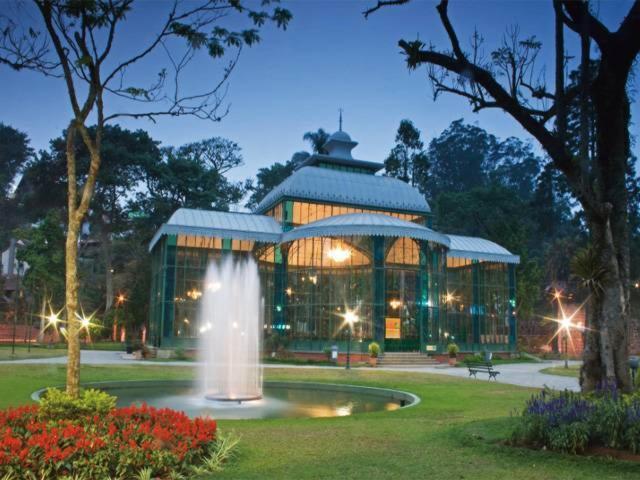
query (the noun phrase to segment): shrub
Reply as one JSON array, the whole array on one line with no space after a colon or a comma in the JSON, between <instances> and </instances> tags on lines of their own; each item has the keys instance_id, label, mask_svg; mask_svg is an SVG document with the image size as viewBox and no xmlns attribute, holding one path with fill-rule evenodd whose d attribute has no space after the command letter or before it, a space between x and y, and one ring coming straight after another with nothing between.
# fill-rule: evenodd
<instances>
[{"instance_id":1,"label":"shrub","mask_svg":"<svg viewBox=\"0 0 640 480\"><path fill-rule=\"evenodd\" d=\"M93 389L82 390L78 398L72 398L66 391L62 391L54 388L49 388L40 400L40 405L39 414L44 420L73 419L85 416L101 415L105 415L115 408L116 404L116 398L102 391Z\"/></svg>"},{"instance_id":2,"label":"shrub","mask_svg":"<svg viewBox=\"0 0 640 480\"><path fill-rule=\"evenodd\" d=\"M167 479L182 476L187 478L214 468L218 469L222 461L230 456L229 442L216 439L216 421L203 418L190 419L182 412L166 409L156 409L145 405L113 409L105 415L96 414L69 418L44 419L44 415L36 405L0 411L0 478L62 478L70 474L77 478L111 478L128 479L138 477Z\"/></svg>"},{"instance_id":3,"label":"shrub","mask_svg":"<svg viewBox=\"0 0 640 480\"><path fill-rule=\"evenodd\" d=\"M464 362L471 363L477 363L484 362L484 358L479 354L471 354L473 355L468 355L464 357Z\"/></svg>"},{"instance_id":4,"label":"shrub","mask_svg":"<svg viewBox=\"0 0 640 480\"><path fill-rule=\"evenodd\" d=\"M326 357L327 361L331 361L332 359L332 351L331 347L324 347L323 352Z\"/></svg>"},{"instance_id":5,"label":"shrub","mask_svg":"<svg viewBox=\"0 0 640 480\"><path fill-rule=\"evenodd\" d=\"M614 387L605 385L597 390L594 394L586 395L570 392L554 392L546 390L532 397L527 403L524 410L520 416L512 437L513 443L571 453L580 453L590 446L600 446L618 449L626 449L635 453L640 451L640 397L636 395L623 395Z\"/></svg>"},{"instance_id":6,"label":"shrub","mask_svg":"<svg viewBox=\"0 0 640 480\"><path fill-rule=\"evenodd\" d=\"M187 358L186 352L184 348L179 347L175 349L173 353L173 357L177 360L187 360L188 356Z\"/></svg>"},{"instance_id":7,"label":"shrub","mask_svg":"<svg viewBox=\"0 0 640 480\"><path fill-rule=\"evenodd\" d=\"M456 358L458 353L459 353L459 347L454 343L449 343L447 347L447 351L450 358Z\"/></svg>"},{"instance_id":8,"label":"shrub","mask_svg":"<svg viewBox=\"0 0 640 480\"><path fill-rule=\"evenodd\" d=\"M374 358L378 357L380 353L380 345L376 342L371 342L368 346L368 351L370 356Z\"/></svg>"}]
</instances>

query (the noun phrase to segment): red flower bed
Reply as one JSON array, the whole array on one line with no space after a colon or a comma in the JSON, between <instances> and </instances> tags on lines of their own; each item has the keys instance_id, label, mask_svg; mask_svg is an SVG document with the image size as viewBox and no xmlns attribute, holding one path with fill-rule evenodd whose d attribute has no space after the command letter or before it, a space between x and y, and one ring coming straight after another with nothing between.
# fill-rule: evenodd
<instances>
[{"instance_id":1,"label":"red flower bed","mask_svg":"<svg viewBox=\"0 0 640 480\"><path fill-rule=\"evenodd\" d=\"M136 474L145 467L151 467L156 477L165 478L171 471L186 472L190 466L198 464L207 454L216 440L216 424L214 420L198 418L192 420L182 412L166 409L158 409L144 405L114 409L107 415L82 417L73 419L43 420L39 414L39 407L34 405L0 411L0 476L10 472L21 478L27 472L33 472L37 477L54 478L68 474L85 475L90 478L122 477L127 478Z\"/></svg>"}]
</instances>

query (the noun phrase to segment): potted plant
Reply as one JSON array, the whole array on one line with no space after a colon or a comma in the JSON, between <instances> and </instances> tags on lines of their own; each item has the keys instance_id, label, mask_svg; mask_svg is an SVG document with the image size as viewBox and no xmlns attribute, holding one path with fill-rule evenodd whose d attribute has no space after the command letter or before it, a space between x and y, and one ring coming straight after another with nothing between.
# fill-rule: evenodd
<instances>
[{"instance_id":1,"label":"potted plant","mask_svg":"<svg viewBox=\"0 0 640 480\"><path fill-rule=\"evenodd\" d=\"M368 345L369 359L369 365L374 368L377 364L377 359L380 353L380 345L376 342L372 342Z\"/></svg>"},{"instance_id":2,"label":"potted plant","mask_svg":"<svg viewBox=\"0 0 640 480\"><path fill-rule=\"evenodd\" d=\"M459 348L455 343L452 343L448 344L447 349L449 357L449 361L448 362L450 366L455 366L457 362L457 355L459 352Z\"/></svg>"},{"instance_id":3,"label":"potted plant","mask_svg":"<svg viewBox=\"0 0 640 480\"><path fill-rule=\"evenodd\" d=\"M483 360L486 362L491 362L492 360L492 352L486 349L484 350L483 351Z\"/></svg>"}]
</instances>

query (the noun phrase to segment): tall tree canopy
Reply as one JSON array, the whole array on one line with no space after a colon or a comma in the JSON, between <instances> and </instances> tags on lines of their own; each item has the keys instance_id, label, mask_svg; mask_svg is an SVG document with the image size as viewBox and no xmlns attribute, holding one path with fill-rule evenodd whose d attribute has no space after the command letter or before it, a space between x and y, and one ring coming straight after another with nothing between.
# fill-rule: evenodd
<instances>
[{"instance_id":1,"label":"tall tree canopy","mask_svg":"<svg viewBox=\"0 0 640 480\"><path fill-rule=\"evenodd\" d=\"M400 122L395 139L396 143L387 157L384 162L386 173L391 176L396 177L416 187L424 194L427 190L427 183L429 167L429 163L427 155L424 149L424 144L420 137L420 132L409 119L405 119Z\"/></svg>"},{"instance_id":2,"label":"tall tree canopy","mask_svg":"<svg viewBox=\"0 0 640 480\"><path fill-rule=\"evenodd\" d=\"M412 69L425 66L436 98L442 94L454 94L467 99L474 111L497 108L508 114L539 142L579 203L589 230L594 260L592 277L584 279L591 289L591 304L581 378L582 389L589 391L604 383L613 383L627 392L632 388L628 368L628 341L631 257L628 188L630 133L630 104L627 90L632 67L640 51L640 0L635 0L617 28L612 30L591 13L589 1L557 0L549 2L550 19L554 19L555 82L553 88L548 88L535 63L543 44L535 36L521 37L518 28L509 29L502 43L485 56L482 36L476 32L472 37L470 52L464 49L449 14L449 0L441 0L436 9L449 42L443 49L422 40L400 40L398 44L406 57L408 67ZM579 147L577 153L567 140L567 106L575 98L579 99ZM568 56L579 60L579 81L577 86L568 84L565 77ZM572 33L578 38L581 51L572 55L565 47L565 33ZM364 12L365 17L385 6L405 4L411 0L381 0ZM590 101L593 109L595 139L590 139L589 116ZM594 74L590 72L592 54L598 55L598 65Z\"/></svg>"},{"instance_id":3,"label":"tall tree canopy","mask_svg":"<svg viewBox=\"0 0 640 480\"><path fill-rule=\"evenodd\" d=\"M29 140L26 134L10 126L0 122L0 218L2 219L3 227L0 231L0 247L4 248L12 228L16 226L18 221L16 213L17 205L14 196L15 183L19 175L33 156L33 151L29 144Z\"/></svg>"}]
</instances>

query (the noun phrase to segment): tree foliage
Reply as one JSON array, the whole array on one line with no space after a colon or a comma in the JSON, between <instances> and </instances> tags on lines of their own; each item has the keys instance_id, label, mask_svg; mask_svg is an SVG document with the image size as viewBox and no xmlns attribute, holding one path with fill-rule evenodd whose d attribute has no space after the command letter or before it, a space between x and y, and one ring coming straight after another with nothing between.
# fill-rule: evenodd
<instances>
[{"instance_id":1,"label":"tree foliage","mask_svg":"<svg viewBox=\"0 0 640 480\"><path fill-rule=\"evenodd\" d=\"M398 178L412 185L417 188L424 194L426 193L428 176L430 165L426 152L424 150L424 144L420 137L420 132L409 119L405 119L400 122L395 139L396 143L387 157L384 162L386 174Z\"/></svg>"}]
</instances>

